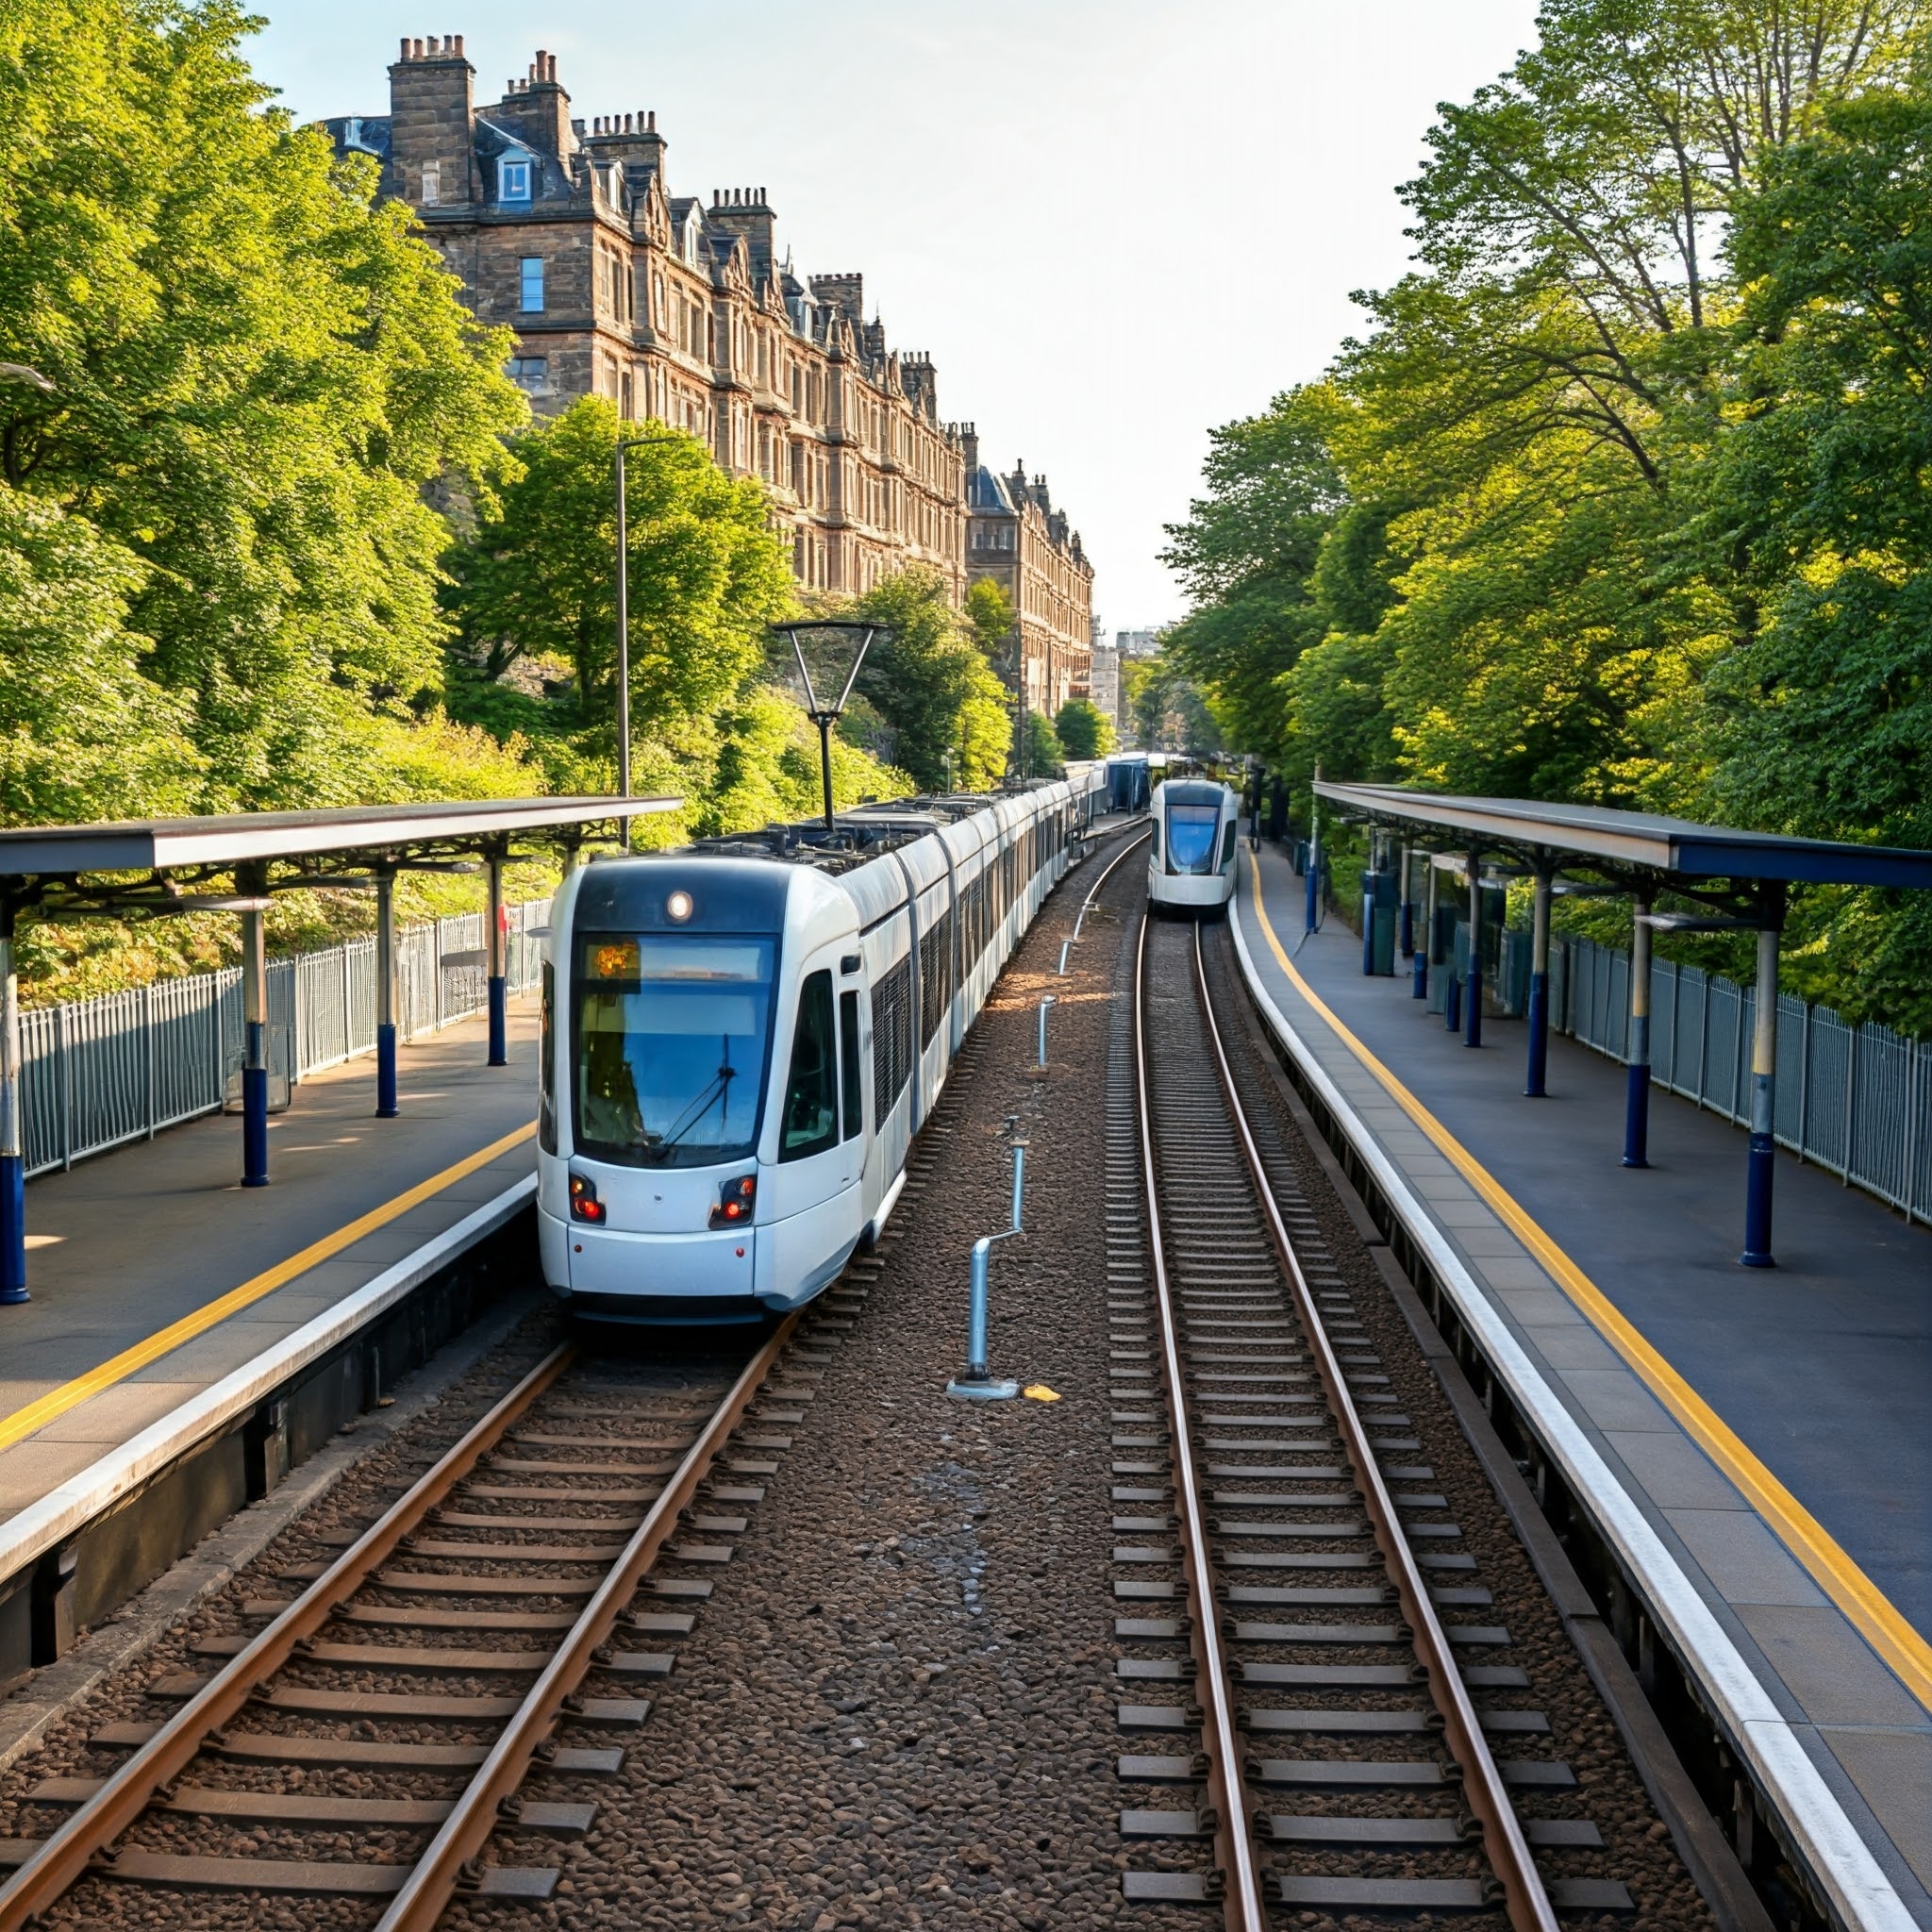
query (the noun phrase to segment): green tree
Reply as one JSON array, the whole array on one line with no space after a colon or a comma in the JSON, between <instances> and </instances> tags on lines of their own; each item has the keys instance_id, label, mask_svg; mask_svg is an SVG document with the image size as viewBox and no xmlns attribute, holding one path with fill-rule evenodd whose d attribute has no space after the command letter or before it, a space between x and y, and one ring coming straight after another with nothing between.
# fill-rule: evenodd
<instances>
[{"instance_id":1,"label":"green tree","mask_svg":"<svg viewBox=\"0 0 1932 1932\"><path fill-rule=\"evenodd\" d=\"M1115 733L1112 722L1089 699L1074 698L1063 704L1053 721L1053 727L1067 758L1078 760L1092 760L1103 757L1114 748Z\"/></svg>"},{"instance_id":2,"label":"green tree","mask_svg":"<svg viewBox=\"0 0 1932 1932\"><path fill-rule=\"evenodd\" d=\"M1028 708L1024 715L1023 733L1015 758L1021 775L1029 779L1050 778L1060 775L1066 754L1051 724L1040 712Z\"/></svg>"},{"instance_id":3,"label":"green tree","mask_svg":"<svg viewBox=\"0 0 1932 1932\"><path fill-rule=\"evenodd\" d=\"M635 449L627 459L627 542L630 625L629 665L635 767L660 753L674 763L691 750L690 732L725 712L766 658L766 628L792 601L791 578L758 484L729 479L693 438ZM575 676L575 704L556 714L558 728L582 731L605 758L614 757L615 675L614 456L619 434L662 434L661 425L628 425L604 397L586 397L509 443L517 472L488 503L455 560L454 602L467 656L488 687L527 659L548 658L569 664ZM525 706L508 713L523 723L539 721Z\"/></svg>"},{"instance_id":4,"label":"green tree","mask_svg":"<svg viewBox=\"0 0 1932 1932\"><path fill-rule=\"evenodd\" d=\"M888 632L869 652L858 691L892 731L893 761L908 773L921 790L940 790L949 779L963 790L979 791L998 784L1011 739L1004 691L979 642L979 627L990 608L983 598L964 614L952 608L944 577L932 569L918 565L888 575L839 613L874 622Z\"/></svg>"},{"instance_id":5,"label":"green tree","mask_svg":"<svg viewBox=\"0 0 1932 1932\"><path fill-rule=\"evenodd\" d=\"M128 604L144 583L145 568L131 554L57 506L0 483L0 822L25 824L169 814L192 811L202 784L204 762L190 740L191 708L157 687L142 671L150 641L129 628Z\"/></svg>"},{"instance_id":6,"label":"green tree","mask_svg":"<svg viewBox=\"0 0 1932 1932\"><path fill-rule=\"evenodd\" d=\"M210 806L335 802L367 781L386 708L435 703L445 627L436 595L447 528L424 493L440 477L468 475L478 488L525 405L501 373L509 337L476 325L405 207L376 204L375 165L364 156L340 164L322 130L298 128L248 71L239 45L250 24L227 0L20 0L0 24L0 357L42 370L55 389L0 388L0 472L8 484L83 517L144 567L124 589L131 628L149 641L141 668L180 708L202 761L197 802Z\"/></svg>"},{"instance_id":7,"label":"green tree","mask_svg":"<svg viewBox=\"0 0 1932 1932\"><path fill-rule=\"evenodd\" d=\"M1289 730L1280 680L1326 627L1311 594L1311 579L1324 536L1346 498L1331 445L1348 407L1334 390L1320 384L1278 396L1264 414L1211 430L1205 495L1191 504L1187 523L1169 526L1164 558L1194 601L1194 609L1163 640L1163 655L1211 701L1223 726L1238 744L1280 764L1289 750Z\"/></svg>"}]
</instances>

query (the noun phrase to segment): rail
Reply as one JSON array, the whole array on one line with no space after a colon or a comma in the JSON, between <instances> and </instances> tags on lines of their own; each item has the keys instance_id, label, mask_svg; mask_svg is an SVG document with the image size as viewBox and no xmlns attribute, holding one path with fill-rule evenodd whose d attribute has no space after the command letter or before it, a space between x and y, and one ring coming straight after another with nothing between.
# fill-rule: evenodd
<instances>
[{"instance_id":1,"label":"rail","mask_svg":"<svg viewBox=\"0 0 1932 1932\"><path fill-rule=\"evenodd\" d=\"M1230 1932L1266 1932L1268 1918L1257 1859L1232 1698L1186 1402L1177 1330L1164 1257L1147 1064L1144 990L1146 938L1151 914L1143 912L1136 949L1134 1023L1136 1092L1141 1126L1141 1161L1157 1307L1159 1319L1165 1404L1169 1412L1177 1507L1189 1607L1189 1641L1205 1703L1202 1728L1217 1852L1225 1880L1223 1890L1224 1919Z\"/></svg>"},{"instance_id":2,"label":"rail","mask_svg":"<svg viewBox=\"0 0 1932 1932\"><path fill-rule=\"evenodd\" d=\"M201 1752L235 1748L230 1728L253 1704L277 1705L272 1680L294 1663L334 1662L317 1639L338 1618L406 1627L491 1628L501 1621L474 1611L431 1613L355 1606L351 1601L371 1585L393 1591L399 1580L383 1567L396 1557L472 1551L479 1560L586 1561L585 1551L560 1553L522 1542L430 1544L411 1542L575 1368L575 1345L566 1343L537 1364L296 1598L192 1696L0 1886L0 1932L27 1927L91 1874L171 1885L233 1887L221 1857L184 1859L114 1849L153 1806L188 1800L179 1782ZM535 1758L565 1718L586 1675L622 1661L602 1649L728 1440L771 1375L802 1318L794 1311L744 1366L676 1462L592 1591L559 1582L548 1595L589 1595L549 1653L527 1652L536 1675L421 1855L405 1869L358 1858L303 1868L301 1890L394 1893L381 1925L388 1932L431 1926L458 1890L476 1890L478 1857ZM607 1518L540 1519L500 1511L447 1518L445 1527L601 1530ZM284 1694L280 1708L323 1711L350 1708L339 1697L294 1689ZM395 1716L452 1716L451 1700L392 1698ZM356 1645L363 1669L388 1660L402 1670L422 1659L378 1645ZM335 1806L330 1821L394 1824L364 1801ZM620 1501L631 1493L578 1486L577 1502ZM408 1746L389 1745L371 1762L410 1763ZM505 1653L490 1669L523 1669L520 1651ZM587 1433L584 1441L609 1451L625 1440ZM507 1890L543 1874L506 1872ZM464 1578L429 1576L424 1587L458 1586ZM522 1617L511 1627L547 1626L549 1619ZM475 1699L475 1717L492 1714L492 1700ZM560 1493L554 1489L510 1491L535 1498ZM445 1753L433 1760L445 1769L458 1761ZM491 1579L478 1575L475 1589L488 1593ZM529 1589L513 1578L496 1589Z\"/></svg>"},{"instance_id":3,"label":"rail","mask_svg":"<svg viewBox=\"0 0 1932 1932\"><path fill-rule=\"evenodd\" d=\"M1193 935L1193 958L1201 1008L1223 1093L1264 1220L1292 1296L1329 1408L1341 1430L1346 1459L1355 1471L1374 1534L1397 1592L1399 1606L1428 1679L1430 1697L1444 1721L1445 1740L1464 1777L1464 1792L1482 1831L1485 1854L1504 1888L1506 1910L1515 1932L1557 1932L1557 1921L1522 1828L1406 1534L1370 1438L1348 1388L1238 1096L1209 992L1197 922Z\"/></svg>"}]
</instances>

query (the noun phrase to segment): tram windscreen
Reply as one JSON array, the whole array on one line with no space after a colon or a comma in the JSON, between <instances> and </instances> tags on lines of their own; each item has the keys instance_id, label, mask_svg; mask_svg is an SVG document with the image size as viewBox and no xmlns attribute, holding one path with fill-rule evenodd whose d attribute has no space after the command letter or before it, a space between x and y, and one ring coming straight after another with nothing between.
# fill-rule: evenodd
<instances>
[{"instance_id":1,"label":"tram windscreen","mask_svg":"<svg viewBox=\"0 0 1932 1932\"><path fill-rule=\"evenodd\" d=\"M1212 873L1219 809L1215 805L1171 803L1167 808L1169 868L1174 874L1203 874Z\"/></svg>"},{"instance_id":2,"label":"tram windscreen","mask_svg":"<svg viewBox=\"0 0 1932 1932\"><path fill-rule=\"evenodd\" d=\"M579 940L575 1144L591 1158L635 1165L696 1166L746 1157L755 1151L766 1062L774 945L769 938L591 934Z\"/></svg>"}]
</instances>

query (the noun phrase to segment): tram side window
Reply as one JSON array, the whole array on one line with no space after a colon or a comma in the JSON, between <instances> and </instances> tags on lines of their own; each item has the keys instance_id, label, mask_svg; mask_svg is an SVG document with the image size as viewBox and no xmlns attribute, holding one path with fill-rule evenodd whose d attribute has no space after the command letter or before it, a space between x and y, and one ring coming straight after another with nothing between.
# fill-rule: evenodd
<instances>
[{"instance_id":1,"label":"tram side window","mask_svg":"<svg viewBox=\"0 0 1932 1932\"><path fill-rule=\"evenodd\" d=\"M778 1158L782 1162L805 1158L834 1147L838 1140L838 1074L831 973L822 969L808 975L803 983L781 1124Z\"/></svg>"},{"instance_id":2,"label":"tram side window","mask_svg":"<svg viewBox=\"0 0 1932 1932\"><path fill-rule=\"evenodd\" d=\"M556 1121L555 1018L555 968L547 963L541 967L541 988L540 1089L539 1138L541 1152L555 1156L558 1151Z\"/></svg>"},{"instance_id":3,"label":"tram side window","mask_svg":"<svg viewBox=\"0 0 1932 1932\"><path fill-rule=\"evenodd\" d=\"M1224 830L1220 868L1224 873L1229 870L1233 862L1238 833L1238 822L1231 817Z\"/></svg>"},{"instance_id":4,"label":"tram side window","mask_svg":"<svg viewBox=\"0 0 1932 1932\"><path fill-rule=\"evenodd\" d=\"M861 1133L863 1128L858 993L855 991L845 991L840 995L840 1027L841 1060L842 1137L848 1140Z\"/></svg>"},{"instance_id":5,"label":"tram side window","mask_svg":"<svg viewBox=\"0 0 1932 1932\"><path fill-rule=\"evenodd\" d=\"M910 992L910 958L900 960L874 988L874 1056L875 1121L883 1124L908 1081L911 1068L913 1020Z\"/></svg>"}]
</instances>

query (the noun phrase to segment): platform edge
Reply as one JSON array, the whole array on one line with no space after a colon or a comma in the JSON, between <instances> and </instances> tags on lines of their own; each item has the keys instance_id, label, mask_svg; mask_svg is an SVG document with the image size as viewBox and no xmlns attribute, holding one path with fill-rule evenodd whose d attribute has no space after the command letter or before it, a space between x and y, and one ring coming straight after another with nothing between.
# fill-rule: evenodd
<instances>
[{"instance_id":1,"label":"platform edge","mask_svg":"<svg viewBox=\"0 0 1932 1932\"><path fill-rule=\"evenodd\" d=\"M1685 1573L1516 1339L1389 1157L1274 1000L1257 973L1238 906L1229 923L1247 989L1258 1010L1345 1132L1474 1335L1569 1483L1651 1601L1656 1615L1801 1851L1807 1867L1842 1923L1865 1932L1918 1932L1914 1920L1775 1704Z\"/></svg>"}]
</instances>

